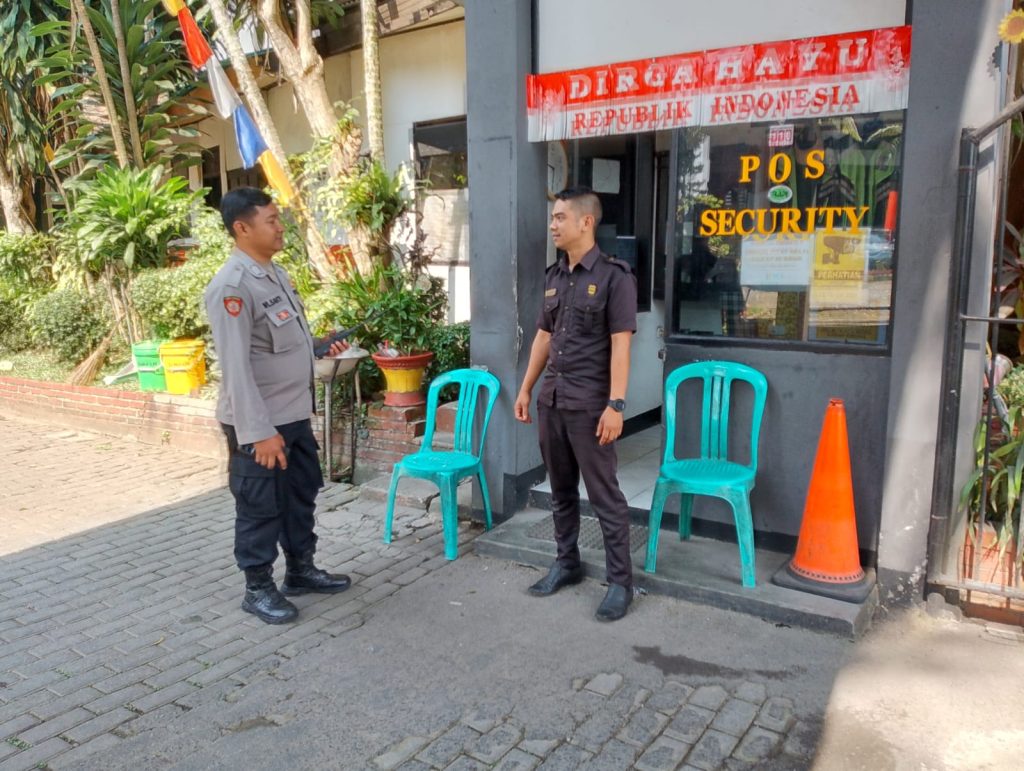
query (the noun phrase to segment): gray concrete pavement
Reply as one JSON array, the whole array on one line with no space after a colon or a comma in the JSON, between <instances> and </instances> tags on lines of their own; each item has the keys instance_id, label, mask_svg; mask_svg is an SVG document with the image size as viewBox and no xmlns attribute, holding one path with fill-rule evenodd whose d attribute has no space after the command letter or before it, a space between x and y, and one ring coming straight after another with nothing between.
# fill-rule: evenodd
<instances>
[{"instance_id":1,"label":"gray concrete pavement","mask_svg":"<svg viewBox=\"0 0 1024 771\"><path fill-rule=\"evenodd\" d=\"M3 523L30 534L34 520L50 523L34 537L0 547L0 771L29 768L140 769L640 768L873 769L1018 768L1004 748L1018 747L1024 663L1019 640L970 625L940 623L916 611L888 621L858 643L664 597L640 596L626 620L607 626L592 618L604 588L592 580L543 600L527 596L524 588L539 576L534 568L472 554L473 530L462 526L460 559L445 562L437 520L420 507L399 510L397 539L389 547L379 542L384 505L337 485L320 496L320 562L353 574L355 586L343 595L299 597L300 623L283 627L266 626L238 610L242 581L231 560L232 504L218 465L158 448L154 455L117 440L0 420L0 442L20 451L1 459ZM61 467L69 462L102 474L102 483L70 494L23 469ZM155 477L151 496L134 497L140 467ZM199 462L181 479L170 474ZM153 506L162 488L166 503Z\"/></svg>"}]
</instances>

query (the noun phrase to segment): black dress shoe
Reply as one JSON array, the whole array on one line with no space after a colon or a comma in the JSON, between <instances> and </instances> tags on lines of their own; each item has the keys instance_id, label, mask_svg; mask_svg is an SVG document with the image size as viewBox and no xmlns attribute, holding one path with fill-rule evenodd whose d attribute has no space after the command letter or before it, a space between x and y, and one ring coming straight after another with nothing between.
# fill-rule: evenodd
<instances>
[{"instance_id":1,"label":"black dress shoe","mask_svg":"<svg viewBox=\"0 0 1024 771\"><path fill-rule=\"evenodd\" d=\"M632 600L633 592L632 588L628 588L617 584L609 584L607 592L596 613L596 619L603 621L612 621L620 619L625 616Z\"/></svg>"},{"instance_id":2,"label":"black dress shoe","mask_svg":"<svg viewBox=\"0 0 1024 771\"><path fill-rule=\"evenodd\" d=\"M342 592L350 587L351 581L349 576L341 574L332 574L316 567L313 560L313 551L298 555L285 553L287 566L285 579L281 587L281 592L286 595L292 596L310 593L321 593L330 594Z\"/></svg>"},{"instance_id":3,"label":"black dress shoe","mask_svg":"<svg viewBox=\"0 0 1024 771\"><path fill-rule=\"evenodd\" d=\"M528 592L534 596L550 596L563 587L580 583L584 576L582 567L571 569L564 567L558 563L554 563L544 578L529 587Z\"/></svg>"}]
</instances>

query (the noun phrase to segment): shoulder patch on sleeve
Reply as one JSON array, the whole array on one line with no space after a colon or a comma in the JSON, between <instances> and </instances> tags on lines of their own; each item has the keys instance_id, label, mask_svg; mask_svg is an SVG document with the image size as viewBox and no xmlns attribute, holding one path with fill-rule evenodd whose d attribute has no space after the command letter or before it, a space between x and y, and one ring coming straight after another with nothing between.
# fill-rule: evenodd
<instances>
[{"instance_id":1,"label":"shoulder patch on sleeve","mask_svg":"<svg viewBox=\"0 0 1024 771\"><path fill-rule=\"evenodd\" d=\"M235 296L229 296L225 295L223 299L224 308L229 315L233 317L238 317L243 309L243 301L241 297Z\"/></svg>"}]
</instances>

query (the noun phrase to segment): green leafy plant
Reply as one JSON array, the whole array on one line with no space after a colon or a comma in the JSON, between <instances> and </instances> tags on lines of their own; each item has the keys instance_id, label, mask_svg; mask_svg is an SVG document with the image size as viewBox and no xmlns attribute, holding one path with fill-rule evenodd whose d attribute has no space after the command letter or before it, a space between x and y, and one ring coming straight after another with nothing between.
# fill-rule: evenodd
<instances>
[{"instance_id":1,"label":"green leafy plant","mask_svg":"<svg viewBox=\"0 0 1024 771\"><path fill-rule=\"evenodd\" d=\"M203 337L209 333L209 324L202 297L206 287L223 263L214 256L190 258L182 267L151 269L143 272L133 281L132 294L136 309L142 322L143 335L152 338L171 339L181 337Z\"/></svg>"},{"instance_id":2,"label":"green leafy plant","mask_svg":"<svg viewBox=\"0 0 1024 771\"><path fill-rule=\"evenodd\" d=\"M470 367L470 322L461 322L456 324L435 326L431 334L430 349L435 355L425 375L425 380L429 381L442 373L455 369ZM457 396L458 390L456 386L447 386L441 393L441 402L454 400Z\"/></svg>"},{"instance_id":3,"label":"green leafy plant","mask_svg":"<svg viewBox=\"0 0 1024 771\"><path fill-rule=\"evenodd\" d=\"M108 322L100 305L95 298L75 288L68 287L55 290L32 303L28 309L26 317L34 342L38 345L52 349L63 360L73 362L81 360L99 343L108 327Z\"/></svg>"},{"instance_id":4,"label":"green leafy plant","mask_svg":"<svg viewBox=\"0 0 1024 771\"><path fill-rule=\"evenodd\" d=\"M416 187L406 183L404 170L400 168L393 175L376 159L364 158L355 163L350 170L342 174L330 174L335 144L327 138L316 142L311 150L295 158L294 162L310 211L317 222L326 224L324 236L335 243L345 236L358 270L367 275L374 262L390 263L392 257L390 239L395 223L411 209ZM348 108L339 124L342 136L357 137L358 133L353 129L355 112Z\"/></svg>"},{"instance_id":5,"label":"green leafy plant","mask_svg":"<svg viewBox=\"0 0 1024 771\"><path fill-rule=\"evenodd\" d=\"M293 217L287 215L281 218L285 228L283 249L274 258L277 263L287 271L300 297L305 298L311 296L319 287L321 283L310 263L307 248L302 229Z\"/></svg>"},{"instance_id":6,"label":"green leafy plant","mask_svg":"<svg viewBox=\"0 0 1024 771\"><path fill-rule=\"evenodd\" d=\"M75 208L68 217L64 227L77 241L76 257L83 269L96 276L101 275L109 266L117 266L129 271L166 265L168 242L184 233L188 226L190 212L201 196L201 191L189 191L187 179L175 176L164 179L166 171L161 165L150 169L106 168L99 172L94 179L84 186Z\"/></svg>"},{"instance_id":7,"label":"green leafy plant","mask_svg":"<svg viewBox=\"0 0 1024 771\"><path fill-rule=\"evenodd\" d=\"M203 191L190 191L186 179L174 176L164 179L165 169L157 166L151 169L105 168L83 186L77 204L62 227L64 236L62 254L68 269L88 277L103 279L115 320L126 342L136 342L143 336L132 298L132 281L135 273L146 268L160 267L166 264L169 242L187 231L190 213Z\"/></svg>"},{"instance_id":8,"label":"green leafy plant","mask_svg":"<svg viewBox=\"0 0 1024 771\"><path fill-rule=\"evenodd\" d=\"M322 334L334 327L350 327L363 320L370 319L358 336L371 351L384 342L405 355L429 351L435 328L443 324L448 300L441 281L426 274L406 271L397 266L387 266L377 263L366 276L354 272L349 277L323 289L313 304L315 328Z\"/></svg>"},{"instance_id":9,"label":"green leafy plant","mask_svg":"<svg viewBox=\"0 0 1024 771\"><path fill-rule=\"evenodd\" d=\"M372 232L381 232L405 212L410 202L403 185L401 169L392 175L377 160L369 159L361 162L355 171L340 181L339 190L340 195L338 212L343 223L350 227L360 226Z\"/></svg>"},{"instance_id":10,"label":"green leafy plant","mask_svg":"<svg viewBox=\"0 0 1024 771\"><path fill-rule=\"evenodd\" d=\"M1009 407L1018 406L1024 407L1024 366L1017 366L998 384L998 391Z\"/></svg>"},{"instance_id":11,"label":"green leafy plant","mask_svg":"<svg viewBox=\"0 0 1024 771\"><path fill-rule=\"evenodd\" d=\"M1024 479L1024 405L1016 404L1009 407L1003 431L989 440L987 466L985 462L985 450L989 432L986 431L987 418L983 417L975 433L974 447L976 456L976 467L962 487L958 510L967 516L970 526L969 532L973 538L984 514L984 521L997 527L1000 555L1013 542L1018 544L1017 559L1021 559L1021 506L1024 501L1022 486Z\"/></svg>"},{"instance_id":12,"label":"green leafy plant","mask_svg":"<svg viewBox=\"0 0 1024 771\"><path fill-rule=\"evenodd\" d=\"M114 93L114 103L121 126L136 123L143 157L132 159L137 164L165 163L174 167L198 162L197 131L186 119L207 113L196 98L196 80L180 43L179 27L175 19L163 11L160 0L120 1L120 19L115 19L111 0L86 2L89 19L99 40L103 67ZM68 177L68 185L73 188L113 162L114 144L109 122L98 118L104 113L95 107L101 103L97 74L77 22L66 9L32 28L34 37L44 37L50 46L36 64L40 74L35 84L53 88L49 130L59 135L53 167ZM114 31L116 25L122 28L134 111L127 104ZM65 0L54 3L68 7Z\"/></svg>"}]
</instances>

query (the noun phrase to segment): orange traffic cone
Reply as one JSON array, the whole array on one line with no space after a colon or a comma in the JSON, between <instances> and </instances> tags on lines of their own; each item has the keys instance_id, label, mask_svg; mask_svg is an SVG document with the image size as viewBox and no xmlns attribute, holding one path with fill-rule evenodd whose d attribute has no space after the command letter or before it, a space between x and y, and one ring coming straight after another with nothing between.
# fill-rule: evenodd
<instances>
[{"instance_id":1,"label":"orange traffic cone","mask_svg":"<svg viewBox=\"0 0 1024 771\"><path fill-rule=\"evenodd\" d=\"M873 576L866 575L860 564L845 409L842 399L832 398L827 409L809 487L796 552L793 558L772 577L774 584L851 602L861 603L870 592L874 582Z\"/></svg>"}]
</instances>

